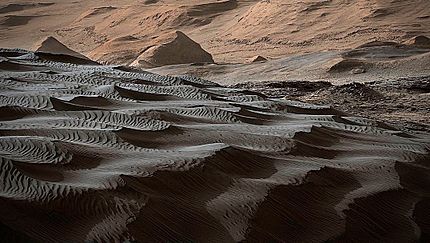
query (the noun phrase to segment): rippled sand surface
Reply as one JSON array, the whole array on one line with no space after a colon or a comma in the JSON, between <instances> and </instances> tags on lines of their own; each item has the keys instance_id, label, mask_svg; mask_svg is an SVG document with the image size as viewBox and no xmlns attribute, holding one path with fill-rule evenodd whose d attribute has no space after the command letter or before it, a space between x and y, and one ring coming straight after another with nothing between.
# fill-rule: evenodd
<instances>
[{"instance_id":1,"label":"rippled sand surface","mask_svg":"<svg viewBox=\"0 0 430 243\"><path fill-rule=\"evenodd\" d=\"M209 81L191 77L169 77L123 67L103 66L71 56L36 53L15 49L0 49L0 234L8 241L73 242L95 241L180 242L189 241L204 242L409 242L430 240L430 134L397 131L387 125L347 115L331 108L266 97L260 93L223 87Z\"/></svg>"}]
</instances>

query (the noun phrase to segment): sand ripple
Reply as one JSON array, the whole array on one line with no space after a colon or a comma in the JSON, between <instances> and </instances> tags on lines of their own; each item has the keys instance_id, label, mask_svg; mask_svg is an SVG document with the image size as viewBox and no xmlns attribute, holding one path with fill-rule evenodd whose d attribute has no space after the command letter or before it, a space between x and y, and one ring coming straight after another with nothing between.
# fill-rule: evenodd
<instances>
[{"instance_id":1,"label":"sand ripple","mask_svg":"<svg viewBox=\"0 0 430 243\"><path fill-rule=\"evenodd\" d=\"M0 234L7 240L34 240L42 242L119 242L128 240L142 242L235 242L425 242L430 240L430 135L425 133L397 131L384 124L349 116L332 108L279 99L271 99L261 94L240 89L225 88L206 80L188 76L168 77L126 67L102 66L61 55L39 54L17 49L0 49Z\"/></svg>"}]
</instances>

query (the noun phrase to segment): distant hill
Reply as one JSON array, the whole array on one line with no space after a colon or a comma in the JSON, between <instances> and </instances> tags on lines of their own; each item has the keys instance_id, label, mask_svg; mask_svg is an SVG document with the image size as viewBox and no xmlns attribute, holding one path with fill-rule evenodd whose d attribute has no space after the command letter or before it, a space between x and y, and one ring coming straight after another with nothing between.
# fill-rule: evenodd
<instances>
[{"instance_id":1,"label":"distant hill","mask_svg":"<svg viewBox=\"0 0 430 243\"><path fill-rule=\"evenodd\" d=\"M203 49L210 53L216 62L243 62L252 57L259 55L274 58L295 54L327 50L342 50L356 47L371 41L394 41L399 43L409 40L415 36L430 36L430 0L413 0L409 1L393 0L266 0L262 1L252 0L193 0L175 1L171 0L157 1L88 1L78 0L73 2L57 0L41 4L33 4L23 0L18 0L11 4L0 4L0 47L20 47L29 49L38 40L51 36L59 37L68 47L93 59L102 58L107 53L129 50L133 55L116 56L111 60L101 60L110 63L124 64L133 62L145 49L150 42L161 35L179 30L201 45ZM114 44L106 48L95 49L115 40Z\"/></svg>"}]
</instances>

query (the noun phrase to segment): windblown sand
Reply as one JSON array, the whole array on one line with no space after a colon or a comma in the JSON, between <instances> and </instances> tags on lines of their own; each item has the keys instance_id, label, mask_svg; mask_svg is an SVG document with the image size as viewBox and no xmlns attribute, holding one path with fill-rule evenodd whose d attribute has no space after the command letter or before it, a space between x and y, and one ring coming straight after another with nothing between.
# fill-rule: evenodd
<instances>
[{"instance_id":1,"label":"windblown sand","mask_svg":"<svg viewBox=\"0 0 430 243\"><path fill-rule=\"evenodd\" d=\"M331 108L279 99L271 99L257 92L223 87L209 81L190 77L169 77L124 67L95 65L87 60L69 56L8 49L0 49L0 235L5 241L76 242L101 242L134 240L138 242L240 242L428 242L430 238L430 134L395 130L384 124L346 114Z\"/></svg>"}]
</instances>

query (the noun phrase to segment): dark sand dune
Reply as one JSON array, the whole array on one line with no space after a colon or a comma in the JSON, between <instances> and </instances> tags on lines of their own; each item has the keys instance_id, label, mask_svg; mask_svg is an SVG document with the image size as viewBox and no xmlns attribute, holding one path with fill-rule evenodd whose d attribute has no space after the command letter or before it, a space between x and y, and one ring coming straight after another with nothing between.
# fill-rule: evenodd
<instances>
[{"instance_id":1,"label":"dark sand dune","mask_svg":"<svg viewBox=\"0 0 430 243\"><path fill-rule=\"evenodd\" d=\"M18 26L25 25L30 21L35 18L39 17L41 16L28 16L10 15L6 15L0 19L0 26L2 26L2 28L5 28Z\"/></svg>"},{"instance_id":2,"label":"dark sand dune","mask_svg":"<svg viewBox=\"0 0 430 243\"><path fill-rule=\"evenodd\" d=\"M208 3L200 4L192 6L188 11L189 16L194 17L203 16L207 17L209 14L209 16L213 15L220 14L225 11L231 10L237 7L238 5L238 1L236 0L225 0L221 1L213 2Z\"/></svg>"},{"instance_id":3,"label":"dark sand dune","mask_svg":"<svg viewBox=\"0 0 430 243\"><path fill-rule=\"evenodd\" d=\"M427 242L430 234L430 134L405 130L399 131L384 124L350 116L326 106L318 106L281 99L272 99L258 93L236 88L226 88L200 78L163 76L128 67L104 66L89 62L78 64L65 55L47 56L21 50L0 49L0 78L0 238L10 242L120 242L129 240L141 242Z\"/></svg>"},{"instance_id":4,"label":"dark sand dune","mask_svg":"<svg viewBox=\"0 0 430 243\"><path fill-rule=\"evenodd\" d=\"M8 4L4 6L0 6L0 14L6 14L6 13L22 11L22 10L40 7L49 6L54 4L55 3L47 2L43 3L43 2L41 3L14 3Z\"/></svg>"}]
</instances>

